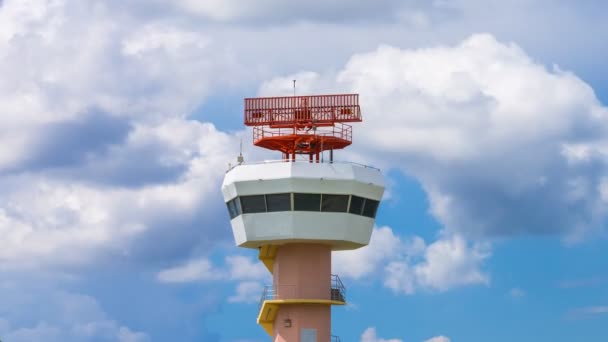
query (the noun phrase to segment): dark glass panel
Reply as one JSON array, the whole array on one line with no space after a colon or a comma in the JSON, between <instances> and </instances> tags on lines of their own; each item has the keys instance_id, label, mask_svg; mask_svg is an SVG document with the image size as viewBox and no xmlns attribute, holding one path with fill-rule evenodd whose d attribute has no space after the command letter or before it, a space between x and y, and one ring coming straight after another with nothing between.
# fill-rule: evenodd
<instances>
[{"instance_id":1,"label":"dark glass panel","mask_svg":"<svg viewBox=\"0 0 608 342\"><path fill-rule=\"evenodd\" d=\"M235 199L234 199L227 202L227 206L229 213L231 219L236 218L234 217L238 216L235 205Z\"/></svg>"},{"instance_id":2,"label":"dark glass panel","mask_svg":"<svg viewBox=\"0 0 608 342\"><path fill-rule=\"evenodd\" d=\"M361 215L362 212L365 199L361 197L353 195L352 194L350 204L349 213L358 214L356 215Z\"/></svg>"},{"instance_id":3,"label":"dark glass panel","mask_svg":"<svg viewBox=\"0 0 608 342\"><path fill-rule=\"evenodd\" d=\"M285 211L291 211L291 193L282 193L280 194L272 194L266 195L266 199L267 209L268 212Z\"/></svg>"},{"instance_id":4,"label":"dark glass panel","mask_svg":"<svg viewBox=\"0 0 608 342\"><path fill-rule=\"evenodd\" d=\"M294 193L294 210L299 211L320 211L320 206L321 196L320 194L316 194Z\"/></svg>"},{"instance_id":5,"label":"dark glass panel","mask_svg":"<svg viewBox=\"0 0 608 342\"><path fill-rule=\"evenodd\" d=\"M238 197L233 200L234 201L235 211L237 216L242 214L241 203Z\"/></svg>"},{"instance_id":6,"label":"dark glass panel","mask_svg":"<svg viewBox=\"0 0 608 342\"><path fill-rule=\"evenodd\" d=\"M344 195L322 194L322 202L321 211L328 212L347 212L348 202L349 195Z\"/></svg>"},{"instance_id":7,"label":"dark glass panel","mask_svg":"<svg viewBox=\"0 0 608 342\"><path fill-rule=\"evenodd\" d=\"M266 212L265 197L264 195L253 195L249 196L240 196L242 212L245 214L252 213L257 213Z\"/></svg>"},{"instance_id":8,"label":"dark glass panel","mask_svg":"<svg viewBox=\"0 0 608 342\"><path fill-rule=\"evenodd\" d=\"M377 209L379 204L379 201L372 200L370 199L366 199L365 204L362 215L365 216L372 218L375 218Z\"/></svg>"}]
</instances>

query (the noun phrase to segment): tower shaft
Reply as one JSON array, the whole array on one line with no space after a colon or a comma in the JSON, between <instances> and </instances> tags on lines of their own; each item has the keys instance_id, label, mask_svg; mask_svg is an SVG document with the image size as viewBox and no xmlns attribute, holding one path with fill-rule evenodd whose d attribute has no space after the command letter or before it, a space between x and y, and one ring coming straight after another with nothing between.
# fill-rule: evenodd
<instances>
[{"instance_id":1,"label":"tower shaft","mask_svg":"<svg viewBox=\"0 0 608 342\"><path fill-rule=\"evenodd\" d=\"M294 243L283 245L278 249L273 269L273 285L278 299L290 302L290 304L279 306L273 333L273 341L277 342L290 341L298 342L317 341L329 341L331 334L331 307L329 303L331 299L331 246L320 244L302 244Z\"/></svg>"}]
</instances>

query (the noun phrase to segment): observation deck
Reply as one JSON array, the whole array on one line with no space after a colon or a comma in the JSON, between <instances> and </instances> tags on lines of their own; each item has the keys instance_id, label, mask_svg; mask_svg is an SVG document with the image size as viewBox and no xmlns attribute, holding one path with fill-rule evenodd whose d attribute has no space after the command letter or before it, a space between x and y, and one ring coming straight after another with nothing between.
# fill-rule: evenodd
<instances>
[{"instance_id":1,"label":"observation deck","mask_svg":"<svg viewBox=\"0 0 608 342\"><path fill-rule=\"evenodd\" d=\"M371 236L375 215L384 190L384 180L378 169L354 163L273 162L242 164L234 167L227 172L222 186L222 190L231 220L231 225L237 245L250 248L260 248L266 245L280 245L285 243L306 242L329 244L333 250L355 249L367 245ZM272 250L267 250L265 254L272 256Z\"/></svg>"}]
</instances>

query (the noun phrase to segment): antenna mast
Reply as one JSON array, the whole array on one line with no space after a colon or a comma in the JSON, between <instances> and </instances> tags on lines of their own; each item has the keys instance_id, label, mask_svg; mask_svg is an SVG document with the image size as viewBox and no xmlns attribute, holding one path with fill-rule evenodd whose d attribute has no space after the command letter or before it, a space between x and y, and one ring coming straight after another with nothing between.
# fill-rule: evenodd
<instances>
[{"instance_id":1,"label":"antenna mast","mask_svg":"<svg viewBox=\"0 0 608 342\"><path fill-rule=\"evenodd\" d=\"M243 163L244 162L244 158L242 154L243 144L242 137L240 140L240 150L238 158L237 156L237 161L239 165Z\"/></svg>"}]
</instances>

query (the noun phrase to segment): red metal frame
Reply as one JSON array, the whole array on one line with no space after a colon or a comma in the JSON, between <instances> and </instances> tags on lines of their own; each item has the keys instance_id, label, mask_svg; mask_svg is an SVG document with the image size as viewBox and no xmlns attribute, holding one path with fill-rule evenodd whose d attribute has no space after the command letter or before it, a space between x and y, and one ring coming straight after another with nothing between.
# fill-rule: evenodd
<instances>
[{"instance_id":1,"label":"red metal frame","mask_svg":"<svg viewBox=\"0 0 608 342\"><path fill-rule=\"evenodd\" d=\"M295 154L309 154L311 162L315 155L318 162L320 152L327 150L342 149L352 143L352 127L345 122L362 122L361 113L357 94L338 94L336 95L325 95L249 98L245 98L244 117L245 125L254 127L253 135L254 145L273 150L281 151L286 159L295 160Z\"/></svg>"}]
</instances>

